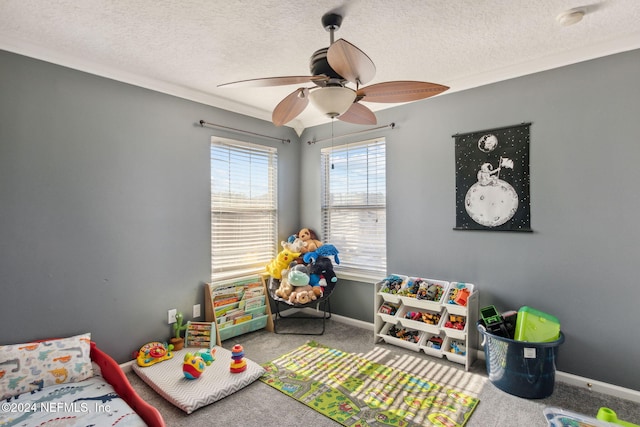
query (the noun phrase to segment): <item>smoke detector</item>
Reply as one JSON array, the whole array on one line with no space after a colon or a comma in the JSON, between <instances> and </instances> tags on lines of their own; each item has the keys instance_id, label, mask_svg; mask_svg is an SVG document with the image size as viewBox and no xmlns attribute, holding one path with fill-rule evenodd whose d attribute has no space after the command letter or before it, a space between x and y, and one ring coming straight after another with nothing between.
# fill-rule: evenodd
<instances>
[{"instance_id":1,"label":"smoke detector","mask_svg":"<svg viewBox=\"0 0 640 427\"><path fill-rule=\"evenodd\" d=\"M556 17L556 19L560 25L564 26L568 26L573 25L581 21L586 13L585 9L581 8L574 8L561 13Z\"/></svg>"}]
</instances>

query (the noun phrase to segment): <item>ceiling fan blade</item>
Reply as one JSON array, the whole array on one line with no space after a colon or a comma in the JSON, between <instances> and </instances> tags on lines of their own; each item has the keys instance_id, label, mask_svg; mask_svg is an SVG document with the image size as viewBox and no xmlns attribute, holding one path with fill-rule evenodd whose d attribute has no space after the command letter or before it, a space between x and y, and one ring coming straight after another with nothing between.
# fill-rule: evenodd
<instances>
[{"instance_id":1,"label":"ceiling fan blade","mask_svg":"<svg viewBox=\"0 0 640 427\"><path fill-rule=\"evenodd\" d=\"M331 68L347 80L356 84L365 84L373 79L375 75L376 69L374 64L370 58L361 50L349 42L343 39L339 39L332 44L328 49L327 54L327 60Z\"/></svg>"},{"instance_id":2,"label":"ceiling fan blade","mask_svg":"<svg viewBox=\"0 0 640 427\"><path fill-rule=\"evenodd\" d=\"M450 87L432 83L417 81L390 81L376 84L362 88L357 91L357 96L361 96L365 102L395 103L410 102L430 97L441 93L449 89Z\"/></svg>"},{"instance_id":3,"label":"ceiling fan blade","mask_svg":"<svg viewBox=\"0 0 640 427\"><path fill-rule=\"evenodd\" d=\"M303 84L311 82L319 82L328 80L328 77L323 75L319 75L317 76L289 76L275 77L252 79L226 83L218 85L218 87L265 87L298 84Z\"/></svg>"},{"instance_id":4,"label":"ceiling fan blade","mask_svg":"<svg viewBox=\"0 0 640 427\"><path fill-rule=\"evenodd\" d=\"M298 88L282 100L275 108L272 114L272 122L277 126L281 126L297 117L307 106L309 102L309 89L305 88Z\"/></svg>"},{"instance_id":5,"label":"ceiling fan blade","mask_svg":"<svg viewBox=\"0 0 640 427\"><path fill-rule=\"evenodd\" d=\"M377 120L375 114L367 107L359 103L354 102L348 110L337 118L342 121L355 124L369 125L373 125L377 124Z\"/></svg>"}]
</instances>

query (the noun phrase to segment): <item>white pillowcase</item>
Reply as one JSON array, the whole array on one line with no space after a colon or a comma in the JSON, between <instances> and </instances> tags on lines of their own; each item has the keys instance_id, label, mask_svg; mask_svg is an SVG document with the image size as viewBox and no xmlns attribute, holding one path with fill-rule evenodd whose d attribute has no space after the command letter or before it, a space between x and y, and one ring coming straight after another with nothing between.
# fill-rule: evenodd
<instances>
[{"instance_id":1,"label":"white pillowcase","mask_svg":"<svg viewBox=\"0 0 640 427\"><path fill-rule=\"evenodd\" d=\"M90 355L90 345L91 337L90 333L60 339L55 339L44 341L0 346L0 399L6 399L27 392L38 390L51 385L78 382L93 376L93 370Z\"/></svg>"}]
</instances>

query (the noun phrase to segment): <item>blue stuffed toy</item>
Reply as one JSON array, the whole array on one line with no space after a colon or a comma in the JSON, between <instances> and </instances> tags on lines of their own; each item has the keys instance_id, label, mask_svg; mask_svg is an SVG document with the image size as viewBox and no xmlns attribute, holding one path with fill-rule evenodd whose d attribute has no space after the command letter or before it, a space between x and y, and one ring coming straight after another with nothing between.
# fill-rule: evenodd
<instances>
[{"instance_id":1,"label":"blue stuffed toy","mask_svg":"<svg viewBox=\"0 0 640 427\"><path fill-rule=\"evenodd\" d=\"M308 264L315 262L316 259L320 257L326 257L333 256L336 264L340 264L338 256L339 252L335 246L331 244L324 244L317 248L316 251L305 253L303 256L303 261Z\"/></svg>"}]
</instances>

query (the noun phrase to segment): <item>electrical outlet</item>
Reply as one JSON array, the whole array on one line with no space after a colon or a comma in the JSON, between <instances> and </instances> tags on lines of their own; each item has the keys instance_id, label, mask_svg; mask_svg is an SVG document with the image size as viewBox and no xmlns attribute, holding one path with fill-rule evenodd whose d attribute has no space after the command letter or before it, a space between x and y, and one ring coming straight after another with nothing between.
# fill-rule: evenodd
<instances>
[{"instance_id":1,"label":"electrical outlet","mask_svg":"<svg viewBox=\"0 0 640 427\"><path fill-rule=\"evenodd\" d=\"M200 304L197 304L193 305L193 318L197 318L200 317L201 313L201 308Z\"/></svg>"},{"instance_id":2,"label":"electrical outlet","mask_svg":"<svg viewBox=\"0 0 640 427\"><path fill-rule=\"evenodd\" d=\"M177 309L172 309L168 310L168 323L171 324L176 322Z\"/></svg>"}]
</instances>

